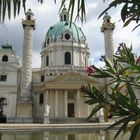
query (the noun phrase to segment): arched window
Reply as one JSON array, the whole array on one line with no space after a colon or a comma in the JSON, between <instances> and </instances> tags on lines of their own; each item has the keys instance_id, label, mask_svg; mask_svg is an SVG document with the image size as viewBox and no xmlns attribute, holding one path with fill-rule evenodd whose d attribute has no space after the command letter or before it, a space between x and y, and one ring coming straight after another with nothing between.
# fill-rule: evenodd
<instances>
[{"instance_id":1,"label":"arched window","mask_svg":"<svg viewBox=\"0 0 140 140\"><path fill-rule=\"evenodd\" d=\"M44 102L44 97L42 93L41 92L39 99L39 104L41 104L41 106Z\"/></svg>"},{"instance_id":2,"label":"arched window","mask_svg":"<svg viewBox=\"0 0 140 140\"><path fill-rule=\"evenodd\" d=\"M68 20L65 18L67 18L65 14L64 17L64 21Z\"/></svg>"},{"instance_id":3,"label":"arched window","mask_svg":"<svg viewBox=\"0 0 140 140\"><path fill-rule=\"evenodd\" d=\"M2 58L3 63L4 62L7 62L8 60L8 56L6 55L5 54Z\"/></svg>"},{"instance_id":4,"label":"arched window","mask_svg":"<svg viewBox=\"0 0 140 140\"><path fill-rule=\"evenodd\" d=\"M107 19L107 23L110 23L110 19Z\"/></svg>"},{"instance_id":5,"label":"arched window","mask_svg":"<svg viewBox=\"0 0 140 140\"><path fill-rule=\"evenodd\" d=\"M48 37L47 42L48 45L50 41L50 40Z\"/></svg>"},{"instance_id":6,"label":"arched window","mask_svg":"<svg viewBox=\"0 0 140 140\"><path fill-rule=\"evenodd\" d=\"M66 52L65 55L65 64L71 64L71 56L70 52Z\"/></svg>"},{"instance_id":7,"label":"arched window","mask_svg":"<svg viewBox=\"0 0 140 140\"><path fill-rule=\"evenodd\" d=\"M28 20L31 20L31 16L29 14L27 17Z\"/></svg>"},{"instance_id":8,"label":"arched window","mask_svg":"<svg viewBox=\"0 0 140 140\"><path fill-rule=\"evenodd\" d=\"M62 20L62 15L61 17L61 22Z\"/></svg>"},{"instance_id":9,"label":"arched window","mask_svg":"<svg viewBox=\"0 0 140 140\"><path fill-rule=\"evenodd\" d=\"M46 66L49 66L49 56L47 54L46 59Z\"/></svg>"}]
</instances>

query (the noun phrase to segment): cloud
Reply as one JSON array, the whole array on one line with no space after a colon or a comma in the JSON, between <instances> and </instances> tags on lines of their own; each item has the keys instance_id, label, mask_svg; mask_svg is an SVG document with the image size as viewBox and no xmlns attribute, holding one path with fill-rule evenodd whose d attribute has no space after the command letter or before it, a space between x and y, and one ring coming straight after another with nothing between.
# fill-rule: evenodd
<instances>
[{"instance_id":1,"label":"cloud","mask_svg":"<svg viewBox=\"0 0 140 140\"><path fill-rule=\"evenodd\" d=\"M35 51L33 51L33 57L32 61L33 59L32 66L34 68L39 68L41 65L40 53Z\"/></svg>"},{"instance_id":2,"label":"cloud","mask_svg":"<svg viewBox=\"0 0 140 140\"><path fill-rule=\"evenodd\" d=\"M46 0L43 4L40 4L35 1L27 1L27 9L31 8L34 14L36 21L36 29L34 32L33 49L33 67L39 67L41 60L40 56L40 52L42 47L42 44L45 38L47 30L49 29L49 27L53 25L59 21L59 11L60 3L54 4L54 1L50 0ZM103 1L101 0L93 2L91 0L87 0L87 22L82 24L78 22L77 23L79 27L80 25L87 38L88 46L90 49L91 54L90 59L90 63L99 65L99 59L101 55L104 55L104 37L102 33L100 32L100 28L102 24L102 16L99 20L98 17L105 8L107 8L108 4L109 3L103 3ZM21 60L22 56L23 40L23 30L22 26L21 21L25 16L23 10L18 17L14 19L13 17L10 21L6 20L5 24L0 24L0 45L5 44L7 40L13 45L15 49ZM140 34L138 30L131 32L133 28L134 24L132 24L126 28L122 28L123 24L122 22L118 22L120 19L120 8L114 9L114 8L109 11L109 13L112 17L112 21L116 23L116 28L114 31L114 45L116 49L118 45L118 43L123 42L125 42L130 45L131 43L133 44L134 52L136 52L140 53L139 49L139 34Z\"/></svg>"}]
</instances>

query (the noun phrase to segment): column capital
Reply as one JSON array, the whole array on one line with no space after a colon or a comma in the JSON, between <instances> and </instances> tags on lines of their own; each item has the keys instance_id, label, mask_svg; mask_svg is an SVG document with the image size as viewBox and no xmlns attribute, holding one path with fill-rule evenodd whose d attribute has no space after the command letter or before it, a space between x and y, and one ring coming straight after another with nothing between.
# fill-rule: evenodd
<instances>
[{"instance_id":1,"label":"column capital","mask_svg":"<svg viewBox=\"0 0 140 140\"><path fill-rule=\"evenodd\" d=\"M25 27L29 26L33 28L35 31L35 20L22 20L22 25L25 30Z\"/></svg>"}]
</instances>

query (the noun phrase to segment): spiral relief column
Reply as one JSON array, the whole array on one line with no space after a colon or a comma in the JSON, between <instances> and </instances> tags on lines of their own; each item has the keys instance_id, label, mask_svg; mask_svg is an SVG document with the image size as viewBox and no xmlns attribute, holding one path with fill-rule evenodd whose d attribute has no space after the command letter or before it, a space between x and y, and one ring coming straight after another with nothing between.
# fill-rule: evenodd
<instances>
[{"instance_id":1,"label":"spiral relief column","mask_svg":"<svg viewBox=\"0 0 140 140\"><path fill-rule=\"evenodd\" d=\"M22 21L22 23L24 30L24 37L23 52L22 63L22 67L21 82L22 80L21 85L21 97L26 99L30 99L31 97L31 90L32 74L32 54L33 38L33 31L35 28L35 23L34 16L31 10L29 9L26 14L26 19Z\"/></svg>"},{"instance_id":2,"label":"spiral relief column","mask_svg":"<svg viewBox=\"0 0 140 140\"><path fill-rule=\"evenodd\" d=\"M35 22L34 15L30 9L26 12L26 19L22 20L22 23L24 31L24 35L23 50L22 64L21 77L21 90L20 95L18 100L17 117L24 117L25 119L24 121L28 120L28 118L32 118L32 100L31 96L32 90L31 92L32 75L32 56L33 38L33 30L35 30Z\"/></svg>"},{"instance_id":3,"label":"spiral relief column","mask_svg":"<svg viewBox=\"0 0 140 140\"><path fill-rule=\"evenodd\" d=\"M101 32L105 33L104 34L104 38L105 48L105 55L111 62L112 60L112 56L114 55L114 51L113 38L113 31L115 28L115 24L111 22L111 17L107 14L109 13L106 13L103 19L103 23L101 28Z\"/></svg>"},{"instance_id":4,"label":"spiral relief column","mask_svg":"<svg viewBox=\"0 0 140 140\"><path fill-rule=\"evenodd\" d=\"M108 13L106 13L103 19L103 23L101 28L101 32L105 33L104 34L105 51L105 55L112 64L114 52L113 37L113 31L115 28L115 24L111 22L111 18L109 14L108 16ZM105 121L105 122L109 121L107 117L107 114L106 113L108 109L106 105L104 109L105 110L100 110L99 115L99 119L101 122ZM107 78L106 81L106 92L110 94L112 93L112 86L115 86L112 84L108 86L108 83L109 85L111 79L109 78Z\"/></svg>"}]
</instances>

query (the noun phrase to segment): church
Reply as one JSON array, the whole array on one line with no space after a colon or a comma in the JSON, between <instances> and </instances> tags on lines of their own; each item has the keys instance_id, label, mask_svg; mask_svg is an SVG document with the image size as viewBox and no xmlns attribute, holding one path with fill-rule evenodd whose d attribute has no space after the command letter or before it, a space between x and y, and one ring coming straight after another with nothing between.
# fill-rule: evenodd
<instances>
[{"instance_id":1,"label":"church","mask_svg":"<svg viewBox=\"0 0 140 140\"><path fill-rule=\"evenodd\" d=\"M23 31L24 31L23 46L23 50L22 64L21 66L14 49L9 43L1 46L0 53L0 99L2 99L0 110L6 118L9 123L44 123L45 106L49 106L49 115L48 115L50 123L64 122L79 122L85 119L90 113L93 107L84 103L85 98L83 97L83 93L80 92L81 85L85 85L88 83L96 86L100 88L106 85L106 81L93 78L88 75L85 70L88 65L88 61L90 54L86 38L81 28L74 23L70 23L68 13L66 8L64 7L60 13L60 20L55 24L49 28L44 39L43 45L40 53L41 61L41 68L32 68L32 61L33 39L33 33L35 29L35 22L34 15L30 9L26 12L25 17L22 21ZM104 34L105 49L105 53L108 58L111 58L114 52L113 41L113 31L115 27L114 23L112 23L111 18L108 14L105 14L102 25L101 30Z\"/></svg>"}]
</instances>

